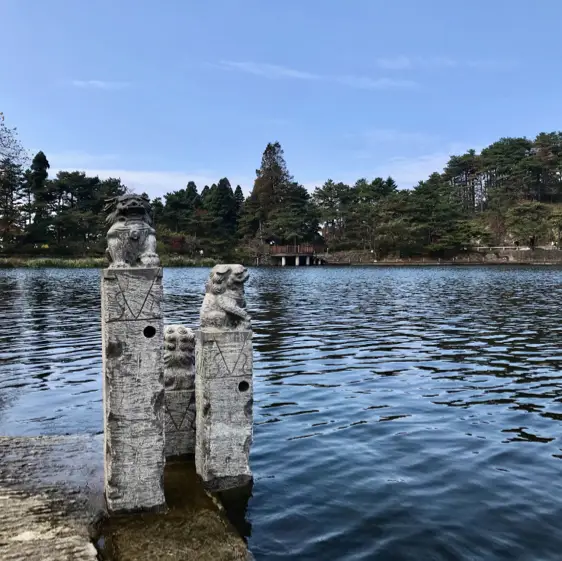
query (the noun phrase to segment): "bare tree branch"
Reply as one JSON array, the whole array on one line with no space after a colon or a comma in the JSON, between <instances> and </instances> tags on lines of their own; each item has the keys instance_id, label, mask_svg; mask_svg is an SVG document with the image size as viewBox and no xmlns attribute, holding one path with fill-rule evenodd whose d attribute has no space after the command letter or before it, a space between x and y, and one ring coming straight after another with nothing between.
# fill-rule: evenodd
<instances>
[{"instance_id":1,"label":"bare tree branch","mask_svg":"<svg viewBox=\"0 0 562 561\"><path fill-rule=\"evenodd\" d=\"M27 157L27 156L17 136L16 128L8 128L5 123L4 113L0 112L0 158L3 159L7 158L16 163L23 164Z\"/></svg>"}]
</instances>

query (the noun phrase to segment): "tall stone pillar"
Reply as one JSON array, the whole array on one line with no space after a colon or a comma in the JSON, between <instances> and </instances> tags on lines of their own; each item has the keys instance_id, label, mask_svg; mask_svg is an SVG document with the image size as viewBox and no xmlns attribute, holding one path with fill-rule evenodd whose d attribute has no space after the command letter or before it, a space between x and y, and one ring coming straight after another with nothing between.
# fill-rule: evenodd
<instances>
[{"instance_id":1,"label":"tall stone pillar","mask_svg":"<svg viewBox=\"0 0 562 561\"><path fill-rule=\"evenodd\" d=\"M282 267L285 267L286 265L286 257L284 256L282 257L281 258L281 263Z\"/></svg>"},{"instance_id":2,"label":"tall stone pillar","mask_svg":"<svg viewBox=\"0 0 562 561\"><path fill-rule=\"evenodd\" d=\"M311 258L312 257L308 256L306 258L306 266L310 266L311 262Z\"/></svg>"},{"instance_id":3,"label":"tall stone pillar","mask_svg":"<svg viewBox=\"0 0 562 561\"><path fill-rule=\"evenodd\" d=\"M295 266L300 266L300 257L297 255L295 258Z\"/></svg>"},{"instance_id":4,"label":"tall stone pillar","mask_svg":"<svg viewBox=\"0 0 562 561\"><path fill-rule=\"evenodd\" d=\"M248 271L241 265L219 265L213 268L206 286L206 293L201 312L201 329L198 333L198 343L196 347L196 447L195 458L197 471L207 489L213 491L222 491L247 485L252 479L249 458L253 429L253 386L252 373L253 365L252 334L249 315L245 309L244 284L248 277Z\"/></svg>"},{"instance_id":5,"label":"tall stone pillar","mask_svg":"<svg viewBox=\"0 0 562 561\"><path fill-rule=\"evenodd\" d=\"M105 453L105 492L108 510L112 512L120 512L161 509L165 507L163 487L164 453L164 421L162 273L155 250L156 244L148 199L129 194L110 201L108 207L113 211L107 218L112 225L108 233L108 257L111 265L102 272L101 296L102 312L102 346Z\"/></svg>"},{"instance_id":6,"label":"tall stone pillar","mask_svg":"<svg viewBox=\"0 0 562 561\"><path fill-rule=\"evenodd\" d=\"M165 394L165 454L166 458L195 454L195 419L196 415L195 398L195 336L192 330L181 325L167 325L164 331L164 372Z\"/></svg>"}]
</instances>

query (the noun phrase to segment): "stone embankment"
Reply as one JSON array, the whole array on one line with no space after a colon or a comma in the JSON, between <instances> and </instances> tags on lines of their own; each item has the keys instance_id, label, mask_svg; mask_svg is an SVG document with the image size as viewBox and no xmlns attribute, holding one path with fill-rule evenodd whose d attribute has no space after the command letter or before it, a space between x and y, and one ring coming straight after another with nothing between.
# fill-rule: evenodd
<instances>
[{"instance_id":1,"label":"stone embankment","mask_svg":"<svg viewBox=\"0 0 562 561\"><path fill-rule=\"evenodd\" d=\"M0 558L4 561L71 561L97 561L97 551L93 541L96 525L103 517L103 437L77 436L73 437L44 437L0 438Z\"/></svg>"},{"instance_id":2,"label":"stone embankment","mask_svg":"<svg viewBox=\"0 0 562 561\"><path fill-rule=\"evenodd\" d=\"M369 251L343 251L323 254L323 257L327 265L341 266L348 265L367 265L378 266L401 265L477 265L500 264L520 264L539 265L546 264L553 265L562 264L562 250L538 248L533 250L528 249L492 248L487 250L473 251L442 259L426 257L413 257L409 258L387 257L381 260L376 260L374 255Z\"/></svg>"}]
</instances>

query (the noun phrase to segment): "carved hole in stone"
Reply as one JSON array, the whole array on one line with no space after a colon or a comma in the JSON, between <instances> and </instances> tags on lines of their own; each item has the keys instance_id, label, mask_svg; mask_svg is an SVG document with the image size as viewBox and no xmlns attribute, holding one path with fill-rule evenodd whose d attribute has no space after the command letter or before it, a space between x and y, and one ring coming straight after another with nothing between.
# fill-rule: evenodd
<instances>
[{"instance_id":1,"label":"carved hole in stone","mask_svg":"<svg viewBox=\"0 0 562 561\"><path fill-rule=\"evenodd\" d=\"M241 381L238 386L239 391L242 392L246 392L249 388L249 383L246 381Z\"/></svg>"},{"instance_id":2,"label":"carved hole in stone","mask_svg":"<svg viewBox=\"0 0 562 561\"><path fill-rule=\"evenodd\" d=\"M143 333L146 338L151 338L155 336L156 332L156 328L153 326L149 326L151 325L144 327Z\"/></svg>"}]
</instances>

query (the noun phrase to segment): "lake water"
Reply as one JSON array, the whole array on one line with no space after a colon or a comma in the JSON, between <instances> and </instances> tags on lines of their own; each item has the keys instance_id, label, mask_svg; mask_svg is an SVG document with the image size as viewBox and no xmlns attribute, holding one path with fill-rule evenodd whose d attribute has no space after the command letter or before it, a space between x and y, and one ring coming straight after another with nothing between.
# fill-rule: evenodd
<instances>
[{"instance_id":1,"label":"lake water","mask_svg":"<svg viewBox=\"0 0 562 561\"><path fill-rule=\"evenodd\" d=\"M257 561L330 561L561 560L562 551L562 268L307 268L252 270L246 294L255 329L255 435L251 459L255 482L247 516L252 528L249 543ZM24 435L102 432L99 270L0 270L0 435ZM165 320L196 326L207 269L166 269L165 274Z\"/></svg>"}]
</instances>

